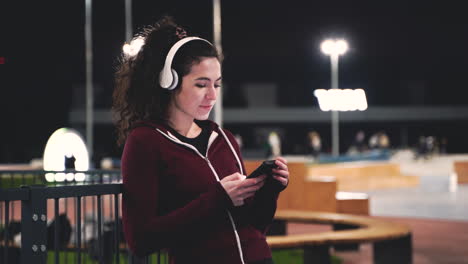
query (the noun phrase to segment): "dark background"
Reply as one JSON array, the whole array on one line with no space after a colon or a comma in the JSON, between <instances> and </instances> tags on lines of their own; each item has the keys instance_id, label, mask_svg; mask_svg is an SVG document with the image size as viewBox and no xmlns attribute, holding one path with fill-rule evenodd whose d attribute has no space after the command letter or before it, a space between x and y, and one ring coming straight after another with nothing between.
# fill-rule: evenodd
<instances>
[{"instance_id":1,"label":"dark background","mask_svg":"<svg viewBox=\"0 0 468 264\"><path fill-rule=\"evenodd\" d=\"M317 103L312 90L330 87L330 59L320 52L320 42L327 37L341 37L348 41L350 49L340 60L340 88L364 88L367 94L369 106L467 106L468 46L468 17L461 3L434 1L263 1L222 1L222 40L225 59L223 69L224 85L230 89L225 92L224 107L246 107L246 100L239 87L246 83L274 83L278 85L278 107L316 107ZM47 138L58 128L71 125L68 116L70 109L84 107L85 62L84 55L84 1L3 1L0 7L0 55L3 59L0 69L0 106L1 122L0 163L27 162L34 157L41 157ZM93 33L95 109L110 109L115 65L125 39L124 25L124 1L93 1ZM419 135L448 136L450 152L468 152L465 138L468 128L466 121L446 120L438 122L350 124L342 125L340 133L345 144L353 138L355 131L363 127L369 135L378 130L387 130L395 147L403 144L412 145ZM133 7L134 32L165 14L172 15L193 34L212 40L212 1L164 1L134 0ZM96 125L94 142L97 155L119 155L119 150L113 142L114 133L111 125ZM304 137L308 129L315 129L321 132L326 149L330 127L329 123L283 125L288 137ZM241 125L227 125L235 132L248 133L249 128ZM407 127L407 140L401 139L401 126ZM253 140L246 136L246 143L256 148Z\"/></svg>"}]
</instances>

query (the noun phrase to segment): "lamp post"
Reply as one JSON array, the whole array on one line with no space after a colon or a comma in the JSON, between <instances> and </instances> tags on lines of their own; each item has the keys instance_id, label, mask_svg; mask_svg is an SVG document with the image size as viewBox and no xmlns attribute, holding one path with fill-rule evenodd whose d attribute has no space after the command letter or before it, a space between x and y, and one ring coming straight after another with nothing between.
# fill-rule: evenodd
<instances>
[{"instance_id":1,"label":"lamp post","mask_svg":"<svg viewBox=\"0 0 468 264\"><path fill-rule=\"evenodd\" d=\"M221 36L221 0L213 0L213 42L219 54L223 53L222 49ZM214 111L212 113L214 121L221 127L223 126L223 106L222 104L223 92L220 88L218 97L219 97L214 107Z\"/></svg>"},{"instance_id":2,"label":"lamp post","mask_svg":"<svg viewBox=\"0 0 468 264\"><path fill-rule=\"evenodd\" d=\"M323 41L321 45L321 49L323 53L330 56L331 62L331 89L338 89L338 64L339 56L344 54L348 50L348 45L346 41L341 39L337 40L328 39ZM332 113L332 153L335 157L339 155L339 114L337 110L332 110L331 115Z\"/></svg>"}]
</instances>

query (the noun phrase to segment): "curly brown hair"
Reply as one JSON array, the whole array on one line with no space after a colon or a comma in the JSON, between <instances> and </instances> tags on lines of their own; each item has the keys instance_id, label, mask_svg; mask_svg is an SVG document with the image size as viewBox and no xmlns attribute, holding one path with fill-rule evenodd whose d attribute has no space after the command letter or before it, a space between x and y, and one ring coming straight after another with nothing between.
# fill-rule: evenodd
<instances>
[{"instance_id":1,"label":"curly brown hair","mask_svg":"<svg viewBox=\"0 0 468 264\"><path fill-rule=\"evenodd\" d=\"M113 104L112 109L117 132L117 144L120 146L124 144L128 134L136 122L144 121L167 122L168 116L168 108L174 94L180 91L180 82L174 90L162 89L159 83L159 74L163 68L166 56L170 48L178 41L187 36L186 31L174 22L173 18L165 16L153 25L145 27L135 38L142 38L145 42L136 55L130 56L122 53L115 76L115 88L113 94ZM204 41L190 41L179 49L172 63L172 67L178 74L180 79L190 73L192 65L199 63L203 57L214 57L220 60L218 53L215 47Z\"/></svg>"}]
</instances>

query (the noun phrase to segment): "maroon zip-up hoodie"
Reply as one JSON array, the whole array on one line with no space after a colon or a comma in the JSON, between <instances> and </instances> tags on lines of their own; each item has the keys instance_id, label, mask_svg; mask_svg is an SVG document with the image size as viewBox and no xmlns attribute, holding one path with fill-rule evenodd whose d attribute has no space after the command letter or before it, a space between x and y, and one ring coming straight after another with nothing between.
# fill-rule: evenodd
<instances>
[{"instance_id":1,"label":"maroon zip-up hoodie","mask_svg":"<svg viewBox=\"0 0 468 264\"><path fill-rule=\"evenodd\" d=\"M161 249L168 249L172 264L197 263L236 264L253 262L271 257L271 251L265 240L265 233L274 216L278 194L284 187L274 179L269 179L253 198L247 199L243 206L235 207L219 181L223 178L236 172L246 174L238 146L232 134L228 131L220 128L213 122L206 120L206 125L211 132L207 153L200 153L192 146L182 142L170 133L166 125L155 123L142 123L132 130L127 139L122 157L123 191L122 213L125 236L130 249L136 256L144 256Z\"/></svg>"}]
</instances>

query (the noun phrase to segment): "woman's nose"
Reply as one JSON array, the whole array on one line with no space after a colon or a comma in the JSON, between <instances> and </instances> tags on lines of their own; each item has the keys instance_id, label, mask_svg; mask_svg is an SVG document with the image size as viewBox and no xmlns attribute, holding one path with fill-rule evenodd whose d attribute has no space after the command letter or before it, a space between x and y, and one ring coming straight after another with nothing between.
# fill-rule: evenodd
<instances>
[{"instance_id":1,"label":"woman's nose","mask_svg":"<svg viewBox=\"0 0 468 264\"><path fill-rule=\"evenodd\" d=\"M217 87L211 86L210 86L206 96L208 100L209 99L212 100L216 100L218 93L219 89L215 88Z\"/></svg>"}]
</instances>

